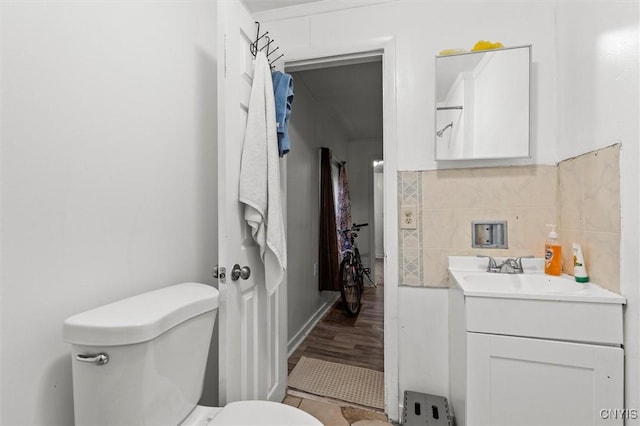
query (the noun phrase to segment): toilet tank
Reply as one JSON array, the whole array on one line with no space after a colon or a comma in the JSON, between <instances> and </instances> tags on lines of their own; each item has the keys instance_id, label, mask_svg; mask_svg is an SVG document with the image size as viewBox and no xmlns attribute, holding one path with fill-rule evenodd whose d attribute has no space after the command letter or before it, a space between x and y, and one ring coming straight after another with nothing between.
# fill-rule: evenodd
<instances>
[{"instance_id":1,"label":"toilet tank","mask_svg":"<svg viewBox=\"0 0 640 426\"><path fill-rule=\"evenodd\" d=\"M218 305L218 290L208 285L195 283L182 283L118 301L71 317L64 321L63 337L71 346L75 424L83 425L177 425L189 414L199 401L202 391L207 357Z\"/></svg>"}]
</instances>

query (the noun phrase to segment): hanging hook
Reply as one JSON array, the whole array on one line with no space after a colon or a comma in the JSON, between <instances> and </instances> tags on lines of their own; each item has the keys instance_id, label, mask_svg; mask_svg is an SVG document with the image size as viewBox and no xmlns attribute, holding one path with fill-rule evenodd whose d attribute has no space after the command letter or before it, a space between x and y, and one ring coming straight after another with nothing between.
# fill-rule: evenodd
<instances>
[{"instance_id":1,"label":"hanging hook","mask_svg":"<svg viewBox=\"0 0 640 426\"><path fill-rule=\"evenodd\" d=\"M279 49L279 46L276 46L276 48L270 51L269 52L269 48L267 52L267 57L268 57Z\"/></svg>"},{"instance_id":2,"label":"hanging hook","mask_svg":"<svg viewBox=\"0 0 640 426\"><path fill-rule=\"evenodd\" d=\"M270 31L266 31L262 34L260 34L260 22L254 21L256 25L256 37L254 41L249 45L250 52L254 59L258 52L266 49L266 57L268 58L279 49L279 45L272 49L272 44L275 40L268 35ZM274 69L274 63L278 60L284 56L284 54L280 54L279 56L269 62L270 67ZM259 48L260 40L266 39L266 43Z\"/></svg>"},{"instance_id":3,"label":"hanging hook","mask_svg":"<svg viewBox=\"0 0 640 426\"><path fill-rule=\"evenodd\" d=\"M280 55L271 61L269 62L269 66L270 64L271 68L273 68L276 66L272 65L278 60L284 56L284 54L280 54Z\"/></svg>"},{"instance_id":4,"label":"hanging hook","mask_svg":"<svg viewBox=\"0 0 640 426\"><path fill-rule=\"evenodd\" d=\"M264 50L265 48L267 49L266 56L269 56L270 45L275 41L268 36L266 36L267 43L260 48L260 51ZM266 35L268 32L264 34Z\"/></svg>"},{"instance_id":5,"label":"hanging hook","mask_svg":"<svg viewBox=\"0 0 640 426\"><path fill-rule=\"evenodd\" d=\"M258 48L259 42L262 38L267 37L268 40L270 38L267 36L269 33L267 30L264 34L260 35L260 24L258 21L254 21L257 26L256 37L255 41L250 44L250 51L253 57L255 58L259 50L263 50Z\"/></svg>"},{"instance_id":6,"label":"hanging hook","mask_svg":"<svg viewBox=\"0 0 640 426\"><path fill-rule=\"evenodd\" d=\"M257 43L259 39L260 25L261 24L257 21L255 21L255 23L257 26L256 37L255 41L250 44L250 51L253 57L255 58L257 51Z\"/></svg>"}]
</instances>

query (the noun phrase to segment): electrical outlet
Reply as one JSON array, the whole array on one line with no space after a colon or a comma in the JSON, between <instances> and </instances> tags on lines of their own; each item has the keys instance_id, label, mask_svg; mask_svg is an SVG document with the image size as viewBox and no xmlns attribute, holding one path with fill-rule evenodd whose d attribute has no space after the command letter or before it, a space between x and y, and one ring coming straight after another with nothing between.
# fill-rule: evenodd
<instances>
[{"instance_id":1,"label":"electrical outlet","mask_svg":"<svg viewBox=\"0 0 640 426\"><path fill-rule=\"evenodd\" d=\"M417 206L413 205L402 205L400 212L400 229L417 229Z\"/></svg>"},{"instance_id":2,"label":"electrical outlet","mask_svg":"<svg viewBox=\"0 0 640 426\"><path fill-rule=\"evenodd\" d=\"M313 275L316 276L318 275L318 263L314 263L313 268Z\"/></svg>"}]
</instances>

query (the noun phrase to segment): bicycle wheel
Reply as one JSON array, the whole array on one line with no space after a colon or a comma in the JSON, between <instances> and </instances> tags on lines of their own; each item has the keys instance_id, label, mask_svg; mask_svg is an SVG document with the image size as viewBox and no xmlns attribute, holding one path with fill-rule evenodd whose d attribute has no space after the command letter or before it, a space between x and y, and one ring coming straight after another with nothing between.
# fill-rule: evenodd
<instances>
[{"instance_id":1,"label":"bicycle wheel","mask_svg":"<svg viewBox=\"0 0 640 426\"><path fill-rule=\"evenodd\" d=\"M361 286L359 282L356 266L351 263L351 259L347 257L342 262L340 268L340 288L343 305L347 314L352 317L358 315L361 308Z\"/></svg>"}]
</instances>

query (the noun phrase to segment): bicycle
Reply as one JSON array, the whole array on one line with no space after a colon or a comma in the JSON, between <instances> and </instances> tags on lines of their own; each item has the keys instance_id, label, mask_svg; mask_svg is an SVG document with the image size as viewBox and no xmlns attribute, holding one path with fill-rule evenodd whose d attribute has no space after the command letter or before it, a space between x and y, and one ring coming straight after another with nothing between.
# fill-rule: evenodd
<instances>
[{"instance_id":1,"label":"bicycle","mask_svg":"<svg viewBox=\"0 0 640 426\"><path fill-rule=\"evenodd\" d=\"M342 301L346 312L349 316L354 317L358 315L362 306L361 299L364 288L364 276L375 286L375 284L369 277L371 270L363 266L358 248L355 240L361 227L369 226L367 222L362 224L353 224L350 229L340 230L345 236L345 241L343 253L343 259L340 265L340 289Z\"/></svg>"}]
</instances>

